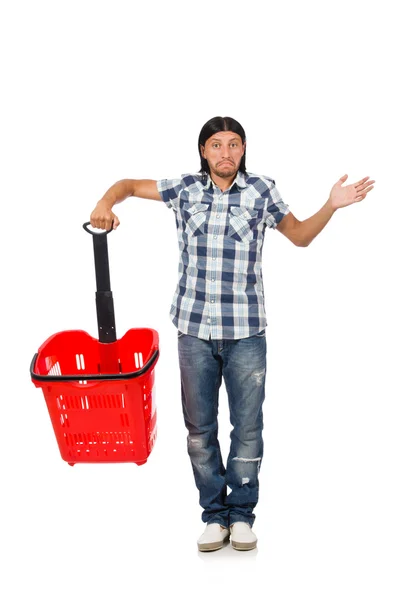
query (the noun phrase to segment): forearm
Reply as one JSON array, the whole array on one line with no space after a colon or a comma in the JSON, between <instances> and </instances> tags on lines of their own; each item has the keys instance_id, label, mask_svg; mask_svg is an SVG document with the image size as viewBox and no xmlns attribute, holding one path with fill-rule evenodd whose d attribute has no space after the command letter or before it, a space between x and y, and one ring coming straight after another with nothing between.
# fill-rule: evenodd
<instances>
[{"instance_id":1,"label":"forearm","mask_svg":"<svg viewBox=\"0 0 397 600\"><path fill-rule=\"evenodd\" d=\"M298 227L298 237L300 241L299 246L308 246L313 240L324 228L336 211L331 205L329 198L322 208L315 214L306 220L299 222Z\"/></svg>"},{"instance_id":2,"label":"forearm","mask_svg":"<svg viewBox=\"0 0 397 600\"><path fill-rule=\"evenodd\" d=\"M101 199L98 203L110 209L116 204L121 202L127 198L134 195L134 180L130 179L124 179L117 182L109 188Z\"/></svg>"}]
</instances>

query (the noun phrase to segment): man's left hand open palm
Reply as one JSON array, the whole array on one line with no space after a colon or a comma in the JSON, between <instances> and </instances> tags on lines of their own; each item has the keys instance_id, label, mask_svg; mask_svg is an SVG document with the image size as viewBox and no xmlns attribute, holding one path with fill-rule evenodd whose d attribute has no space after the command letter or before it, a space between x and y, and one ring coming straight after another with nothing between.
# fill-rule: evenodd
<instances>
[{"instance_id":1,"label":"man's left hand open palm","mask_svg":"<svg viewBox=\"0 0 397 600\"><path fill-rule=\"evenodd\" d=\"M374 180L368 181L369 177L366 177L354 184L342 187L342 184L346 182L348 175L346 174L338 180L332 188L330 194L330 202L333 209L341 208L363 200L367 194L373 187Z\"/></svg>"}]
</instances>

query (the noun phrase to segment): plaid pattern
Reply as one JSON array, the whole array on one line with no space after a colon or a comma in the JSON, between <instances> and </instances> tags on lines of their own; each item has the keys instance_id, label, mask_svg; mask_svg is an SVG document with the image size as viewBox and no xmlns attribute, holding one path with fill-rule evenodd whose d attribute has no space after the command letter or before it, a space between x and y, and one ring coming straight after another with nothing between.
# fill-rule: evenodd
<instances>
[{"instance_id":1,"label":"plaid pattern","mask_svg":"<svg viewBox=\"0 0 397 600\"><path fill-rule=\"evenodd\" d=\"M156 181L157 187L163 201L174 211L180 252L178 282L171 306L170 317L180 332L208 340L237 339L249 337L262 331L267 325L264 297L261 264L265 227L275 228L289 210L288 205L284 203L272 179L250 173L244 175L239 171L233 183L224 193L214 184L209 176L198 174L185 174L179 179L165 179Z\"/></svg>"}]
</instances>

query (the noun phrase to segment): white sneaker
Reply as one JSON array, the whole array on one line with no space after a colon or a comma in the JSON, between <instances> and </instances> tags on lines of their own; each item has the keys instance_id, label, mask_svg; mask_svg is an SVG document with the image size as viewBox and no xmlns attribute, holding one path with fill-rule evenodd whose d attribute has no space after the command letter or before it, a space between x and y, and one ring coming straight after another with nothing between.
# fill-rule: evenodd
<instances>
[{"instance_id":1,"label":"white sneaker","mask_svg":"<svg viewBox=\"0 0 397 600\"><path fill-rule=\"evenodd\" d=\"M207 524L204 532L197 541L199 551L211 551L219 549L223 547L224 541L228 538L229 534L229 529L222 526L218 523L214 523L210 524Z\"/></svg>"},{"instance_id":2,"label":"white sneaker","mask_svg":"<svg viewBox=\"0 0 397 600\"><path fill-rule=\"evenodd\" d=\"M237 550L250 550L256 548L257 542L257 538L253 531L248 523L244 522L235 522L230 528L230 539L232 547Z\"/></svg>"}]
</instances>

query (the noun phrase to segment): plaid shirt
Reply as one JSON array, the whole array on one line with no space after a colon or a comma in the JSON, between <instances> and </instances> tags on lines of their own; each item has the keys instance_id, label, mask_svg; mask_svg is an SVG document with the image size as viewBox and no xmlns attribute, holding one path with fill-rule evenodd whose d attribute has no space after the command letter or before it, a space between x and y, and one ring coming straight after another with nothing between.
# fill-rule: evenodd
<instances>
[{"instance_id":1,"label":"plaid shirt","mask_svg":"<svg viewBox=\"0 0 397 600\"><path fill-rule=\"evenodd\" d=\"M179 279L170 310L170 317L180 332L208 340L237 339L249 337L262 331L267 325L264 297L261 264L265 227L275 228L289 209L282 199L272 179L265 176L238 173L231 186L223 193L207 174L185 174L179 179L164 179L156 182L161 197L168 207L173 209L176 222L180 254L179 267Z\"/></svg>"}]
</instances>

